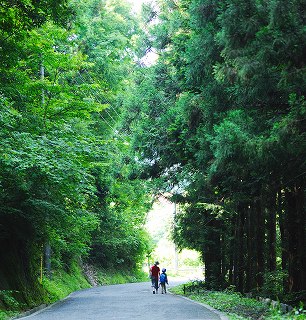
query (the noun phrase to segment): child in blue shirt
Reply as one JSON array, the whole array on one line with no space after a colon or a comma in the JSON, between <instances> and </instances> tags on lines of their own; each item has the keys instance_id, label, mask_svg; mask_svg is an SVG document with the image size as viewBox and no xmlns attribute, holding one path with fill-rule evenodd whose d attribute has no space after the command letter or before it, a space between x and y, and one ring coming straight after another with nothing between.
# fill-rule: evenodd
<instances>
[{"instance_id":1,"label":"child in blue shirt","mask_svg":"<svg viewBox=\"0 0 306 320\"><path fill-rule=\"evenodd\" d=\"M162 293L161 291L162 295L164 293L166 294L167 293L166 290L166 284L170 285L168 283L167 273L166 275L166 269L164 268L163 267L162 272L160 275L160 284L162 289Z\"/></svg>"}]
</instances>

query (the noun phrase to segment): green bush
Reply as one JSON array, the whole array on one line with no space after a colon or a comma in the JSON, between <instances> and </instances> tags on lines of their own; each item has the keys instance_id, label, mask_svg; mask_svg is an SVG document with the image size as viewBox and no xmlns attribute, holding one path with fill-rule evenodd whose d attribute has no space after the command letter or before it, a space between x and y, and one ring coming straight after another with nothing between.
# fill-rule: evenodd
<instances>
[{"instance_id":1,"label":"green bush","mask_svg":"<svg viewBox=\"0 0 306 320\"><path fill-rule=\"evenodd\" d=\"M272 298L276 299L282 296L283 294L283 285L284 281L288 276L287 272L281 271L276 271L272 272L268 272L264 273L264 285L262 289L264 296L268 296Z\"/></svg>"},{"instance_id":2,"label":"green bush","mask_svg":"<svg viewBox=\"0 0 306 320\"><path fill-rule=\"evenodd\" d=\"M13 310L20 310L21 306L19 302L13 296L16 291L10 290L0 290L0 300L1 304L6 308L4 309Z\"/></svg>"},{"instance_id":3,"label":"green bush","mask_svg":"<svg viewBox=\"0 0 306 320\"><path fill-rule=\"evenodd\" d=\"M196 282L194 281L185 285L185 293L190 299L209 305L218 310L226 313L230 320L240 320L259 319L264 317L265 320L281 320L285 319L296 320L302 320L306 319L306 312L302 303L298 308L296 308L288 314L282 314L279 304L270 308L264 303L251 298L246 298L241 294L234 291L235 287L231 287L223 291L209 291L202 289L197 290L200 286L196 287ZM183 295L184 293L184 284L170 289L172 293ZM192 288L193 291L186 290L186 288Z\"/></svg>"},{"instance_id":4,"label":"green bush","mask_svg":"<svg viewBox=\"0 0 306 320\"><path fill-rule=\"evenodd\" d=\"M116 270L98 269L97 272L98 281L100 285L109 285L114 284L131 283L144 281L148 281L148 276L145 272L141 271L129 271L131 272L124 270Z\"/></svg>"},{"instance_id":5,"label":"green bush","mask_svg":"<svg viewBox=\"0 0 306 320\"><path fill-rule=\"evenodd\" d=\"M22 304L15 299L14 295L17 291L9 290L0 290L0 309L4 309L5 310L0 310L0 320L7 320L14 316L18 314L22 307Z\"/></svg>"},{"instance_id":6,"label":"green bush","mask_svg":"<svg viewBox=\"0 0 306 320\"><path fill-rule=\"evenodd\" d=\"M67 271L59 270L54 272L51 279L44 278L42 284L47 293L48 298L46 302L51 303L63 298L70 294L71 292L90 287L90 285L83 274L81 269L75 262L72 266L68 272Z\"/></svg>"},{"instance_id":7,"label":"green bush","mask_svg":"<svg viewBox=\"0 0 306 320\"><path fill-rule=\"evenodd\" d=\"M0 310L0 320L7 320L17 315L19 313L16 311L4 311Z\"/></svg>"}]
</instances>

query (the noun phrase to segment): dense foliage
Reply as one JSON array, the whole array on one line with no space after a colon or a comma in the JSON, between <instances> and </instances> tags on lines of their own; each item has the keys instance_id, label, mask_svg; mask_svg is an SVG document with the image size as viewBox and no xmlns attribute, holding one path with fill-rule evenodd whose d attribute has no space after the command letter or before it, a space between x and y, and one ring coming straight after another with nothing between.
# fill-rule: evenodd
<instances>
[{"instance_id":1,"label":"dense foliage","mask_svg":"<svg viewBox=\"0 0 306 320\"><path fill-rule=\"evenodd\" d=\"M255 291L279 297L284 294L291 294L291 301L305 299L306 275L305 160L306 156L305 49L305 3L300 0L224 0L162 0L144 5L140 20L132 13L129 4L119 0L22 1L2 1L0 29L0 290L17 290L19 300L37 299L42 288L38 280L42 275L41 261L45 266L45 272L49 277L55 268L68 270L74 261L84 259L103 268L133 269L141 262L148 247L148 236L143 229L145 214L151 206L150 194L167 191L173 194L172 200L180 204L174 228L174 239L179 246L194 248L201 252L205 268L206 285L210 288L222 288L232 285L241 292ZM145 64L152 52L159 57L155 65Z\"/></svg>"},{"instance_id":2,"label":"dense foliage","mask_svg":"<svg viewBox=\"0 0 306 320\"><path fill-rule=\"evenodd\" d=\"M134 64L133 48L137 25L128 5L119 1L101 1L92 0L83 2L75 1L4 1L1 8L0 81L0 259L0 290L11 290L19 300L32 306L32 299L39 303L43 286L39 282L46 272L49 277L56 268L69 270L73 262L84 258L97 266L119 268L126 270L135 269L142 261L147 249L148 237L143 228L145 214L152 203L145 182L132 177L132 162L129 157L130 148L129 139L125 133L116 130L117 123L121 121L120 108L115 99L127 80L125 76ZM0 302L0 308L5 306L5 302Z\"/></svg>"},{"instance_id":3,"label":"dense foliage","mask_svg":"<svg viewBox=\"0 0 306 320\"><path fill-rule=\"evenodd\" d=\"M144 28L147 33L142 43L158 53L158 62L152 66L140 69L129 99L125 100L127 125L132 132L134 150L143 169L142 176L156 179L159 189L173 192L173 200L180 204L180 212L177 216L174 234L175 241L182 247L190 247L201 251L205 265L205 277L209 288L220 288L233 284L240 292L259 291L278 296L284 293L302 292L306 290L305 207L306 106L305 101L305 3L298 0L288 2L280 0L259 1L161 0L155 5L147 5L143 13Z\"/></svg>"},{"instance_id":4,"label":"dense foliage","mask_svg":"<svg viewBox=\"0 0 306 320\"><path fill-rule=\"evenodd\" d=\"M187 296L191 299L208 305L226 314L227 317L231 320L248 320L252 319L281 320L289 319L294 320L299 320L306 319L306 314L304 309L302 304L291 310L286 310L289 306L274 300L257 297L257 299L243 296L241 293L233 291L233 287L230 287L222 291L216 291L206 290L201 282L202 281L195 281L182 285L181 285L171 289L173 293Z\"/></svg>"}]
</instances>

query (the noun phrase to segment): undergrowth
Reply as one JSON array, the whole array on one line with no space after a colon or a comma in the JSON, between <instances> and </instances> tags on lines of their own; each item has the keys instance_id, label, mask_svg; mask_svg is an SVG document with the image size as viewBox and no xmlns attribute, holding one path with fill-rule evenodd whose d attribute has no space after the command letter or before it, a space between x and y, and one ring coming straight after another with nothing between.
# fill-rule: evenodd
<instances>
[{"instance_id":1,"label":"undergrowth","mask_svg":"<svg viewBox=\"0 0 306 320\"><path fill-rule=\"evenodd\" d=\"M74 291L80 290L91 286L87 280L78 264L74 263L68 272L61 270L54 271L50 279L45 277L42 282L42 286L46 295L42 298L45 304L53 303L64 298ZM134 282L147 281L147 274L141 271L129 272L122 270L116 271L112 270L96 269L98 281L98 285L105 285L125 283ZM26 310L25 306L19 303L14 297L14 292L7 290L0 290L0 320L8 320ZM4 300L5 306L3 303Z\"/></svg>"},{"instance_id":2,"label":"undergrowth","mask_svg":"<svg viewBox=\"0 0 306 320\"><path fill-rule=\"evenodd\" d=\"M97 276L99 285L109 285L113 284L132 283L137 282L148 281L148 276L145 272L141 271L133 271L129 272L124 270L112 270L98 269L97 272Z\"/></svg>"},{"instance_id":3,"label":"undergrowth","mask_svg":"<svg viewBox=\"0 0 306 320\"><path fill-rule=\"evenodd\" d=\"M15 311L4 311L0 310L0 320L5 320L10 319L15 316L17 316L19 312Z\"/></svg>"},{"instance_id":4,"label":"undergrowth","mask_svg":"<svg viewBox=\"0 0 306 320\"><path fill-rule=\"evenodd\" d=\"M262 302L257 301L256 299L243 297L240 293L228 291L209 291L202 289L191 292L185 291L184 295L183 285L171 288L171 292L177 294L186 296L191 299L208 305L220 311L225 313L230 320L256 320L260 319L271 320L281 320L285 319L296 320L302 320L306 319L306 315L302 305L287 314L283 314L278 306L273 308L268 306Z\"/></svg>"},{"instance_id":5,"label":"undergrowth","mask_svg":"<svg viewBox=\"0 0 306 320\"><path fill-rule=\"evenodd\" d=\"M68 295L72 292L82 289L91 287L89 283L85 278L80 268L77 264L73 264L68 273L62 270L55 271L51 279L44 278L42 284L45 289L47 293L47 299L44 301L47 303L52 303L58 300L62 299Z\"/></svg>"}]
</instances>

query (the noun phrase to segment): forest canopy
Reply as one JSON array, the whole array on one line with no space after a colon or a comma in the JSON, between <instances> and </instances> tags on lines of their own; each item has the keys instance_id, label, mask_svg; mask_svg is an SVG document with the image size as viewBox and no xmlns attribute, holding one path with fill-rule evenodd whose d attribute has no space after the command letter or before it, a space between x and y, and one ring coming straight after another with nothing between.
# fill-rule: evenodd
<instances>
[{"instance_id":1,"label":"forest canopy","mask_svg":"<svg viewBox=\"0 0 306 320\"><path fill-rule=\"evenodd\" d=\"M287 300L306 299L306 245L305 190L306 129L305 76L305 2L300 0L246 0L160 0L144 4L140 14L136 14L128 2L117 0L97 0L23 1L2 1L0 12L0 246L0 290L20 290L27 301L27 290L42 290L38 281L41 257L46 260L46 274L53 268L69 268L73 262L82 260L106 268L137 269L151 249L149 237L142 226L156 194L170 192L180 209L175 218L173 238L177 245L199 250L205 267L205 281L208 288L222 289L232 285L240 292L259 292L276 297L287 295ZM153 54L157 58L154 63L147 58Z\"/></svg>"},{"instance_id":2,"label":"forest canopy","mask_svg":"<svg viewBox=\"0 0 306 320\"><path fill-rule=\"evenodd\" d=\"M143 16L143 23L146 33L141 42L158 55L158 61L144 72L140 70L136 76L134 87L128 89L129 98L124 101L126 112L125 120L132 133L133 147L142 164L142 175L154 180L161 190L173 192L172 200L179 204L180 212L176 217L173 238L179 246L200 250L205 266L205 280L208 288L219 289L234 285L239 292L258 292L276 297L295 292L305 292L306 287L305 212L306 107L305 100L305 4L301 1L283 1L279 0L259 1L164 0L147 6Z\"/></svg>"},{"instance_id":3,"label":"forest canopy","mask_svg":"<svg viewBox=\"0 0 306 320\"><path fill-rule=\"evenodd\" d=\"M134 65L134 39L139 31L136 18L131 12L129 5L121 1L91 1L19 1L15 3L4 1L1 8L0 59L0 148L1 152L0 165L0 290L19 290L25 303L40 299L37 292L41 291L41 261L44 261L46 275L51 275L52 270L63 268L69 270L73 262L82 260L103 268L135 270L141 266L144 256L149 250L149 238L143 227L146 213L152 205L152 197L145 181L132 176L133 168L133 158L130 154L130 137L123 131L119 131L118 124L122 119L121 107L117 97L127 82L126 74L130 73Z\"/></svg>"}]
</instances>

